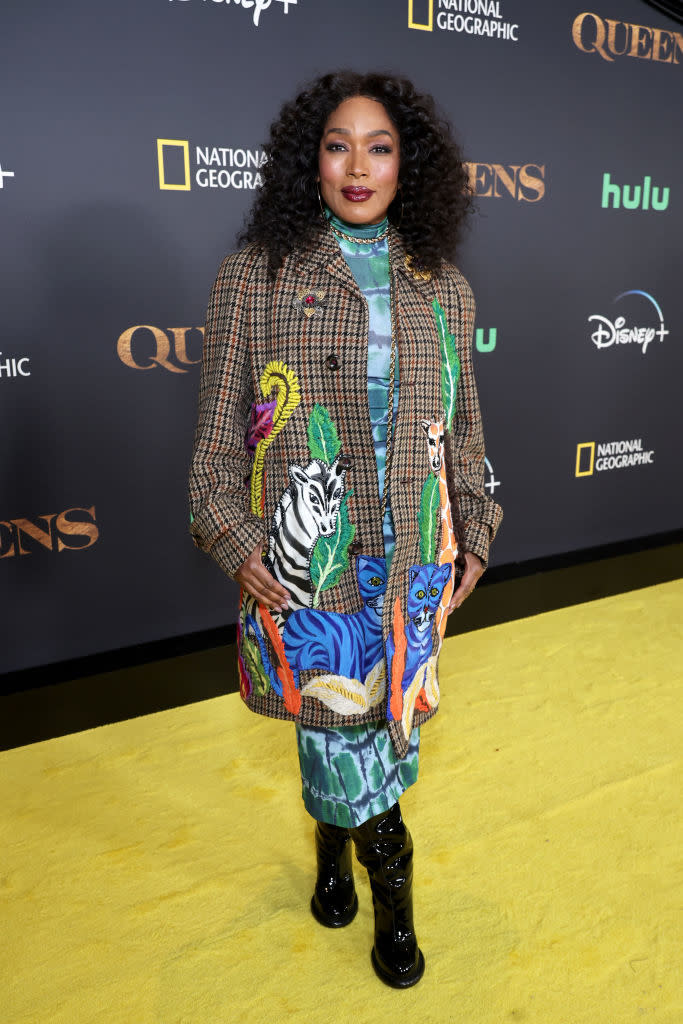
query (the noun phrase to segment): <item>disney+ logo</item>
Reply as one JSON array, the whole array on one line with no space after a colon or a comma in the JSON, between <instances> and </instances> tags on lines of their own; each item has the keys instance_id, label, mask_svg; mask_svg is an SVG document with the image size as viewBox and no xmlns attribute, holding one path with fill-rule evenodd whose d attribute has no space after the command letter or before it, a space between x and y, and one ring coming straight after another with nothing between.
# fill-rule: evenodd
<instances>
[{"instance_id":1,"label":"disney+ logo","mask_svg":"<svg viewBox=\"0 0 683 1024\"><path fill-rule=\"evenodd\" d=\"M589 322L595 322L597 325L590 338L599 350L617 345L635 344L641 346L644 355L648 347L657 336L662 343L665 336L670 333L665 327L663 314L658 303L650 294L640 290L630 290L619 295L614 299L615 303L629 296L640 296L648 301L649 320L654 320L656 315L658 323L645 326L628 326L625 316L619 316L613 320L598 314L587 317ZM638 303L641 308L640 316L643 316L642 309L642 303Z\"/></svg>"},{"instance_id":2,"label":"disney+ logo","mask_svg":"<svg viewBox=\"0 0 683 1024\"><path fill-rule=\"evenodd\" d=\"M269 8L274 0L232 0L232 3L245 9L253 11L253 22L256 27L259 27L261 13ZM289 6L297 6L299 0L275 0L275 2L282 4L285 14L289 13ZM208 0L209 3L230 5L231 0ZM175 0L175 2L184 3L190 2L190 0ZM207 3L207 0L202 0L202 3Z\"/></svg>"}]
</instances>

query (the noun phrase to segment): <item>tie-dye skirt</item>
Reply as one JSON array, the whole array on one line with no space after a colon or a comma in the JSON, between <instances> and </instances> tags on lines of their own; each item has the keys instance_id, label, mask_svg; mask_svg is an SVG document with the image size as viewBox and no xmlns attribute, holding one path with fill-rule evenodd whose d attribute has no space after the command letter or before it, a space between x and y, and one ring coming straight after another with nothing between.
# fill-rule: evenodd
<instances>
[{"instance_id":1,"label":"tie-dye skirt","mask_svg":"<svg viewBox=\"0 0 683 1024\"><path fill-rule=\"evenodd\" d=\"M419 756L419 728L413 729L407 756L402 760L396 756L384 723L370 723L339 728L314 728L295 725L302 781L302 794L305 808L314 819L342 827L355 827L392 806L407 788L417 780Z\"/></svg>"}]
</instances>

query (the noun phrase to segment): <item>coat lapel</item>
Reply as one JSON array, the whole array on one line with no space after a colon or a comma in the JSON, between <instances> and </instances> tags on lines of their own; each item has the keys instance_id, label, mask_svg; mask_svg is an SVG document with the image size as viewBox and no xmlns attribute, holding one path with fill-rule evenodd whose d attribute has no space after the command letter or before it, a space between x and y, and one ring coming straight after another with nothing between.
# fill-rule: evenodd
<instances>
[{"instance_id":1,"label":"coat lapel","mask_svg":"<svg viewBox=\"0 0 683 1024\"><path fill-rule=\"evenodd\" d=\"M425 275L411 269L411 262L401 238L397 231L391 226L389 237L389 247L392 270L397 279L407 283L415 291L419 293L431 304L434 297L434 283L432 275Z\"/></svg>"},{"instance_id":2,"label":"coat lapel","mask_svg":"<svg viewBox=\"0 0 683 1024\"><path fill-rule=\"evenodd\" d=\"M315 272L326 272L335 278L341 285L354 293L359 295L359 290L351 272L330 229L321 229L313 240L309 248L295 252L292 256L295 272L305 279L311 279L311 275Z\"/></svg>"}]
</instances>

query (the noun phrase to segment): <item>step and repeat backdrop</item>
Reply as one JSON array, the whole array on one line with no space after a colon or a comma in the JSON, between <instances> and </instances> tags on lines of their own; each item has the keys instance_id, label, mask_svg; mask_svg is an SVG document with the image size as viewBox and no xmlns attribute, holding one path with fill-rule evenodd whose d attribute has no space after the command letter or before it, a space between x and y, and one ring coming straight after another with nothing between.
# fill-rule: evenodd
<instances>
[{"instance_id":1,"label":"step and repeat backdrop","mask_svg":"<svg viewBox=\"0 0 683 1024\"><path fill-rule=\"evenodd\" d=\"M111 0L106 5L64 0L28 0L0 11L0 286L2 290L0 348L0 589L2 596L0 671L7 672L211 628L235 621L236 588L189 539L186 482L195 420L203 325L209 289L259 185L267 127L285 100L309 77L338 67L400 71L436 97L464 146L479 208L459 261L478 298L475 356L487 441L487 488L505 508L505 521L492 552L492 564L507 564L679 529L683 524L682 432L683 292L680 282L683 24L640 0L560 0L143 0Z\"/></svg>"}]
</instances>

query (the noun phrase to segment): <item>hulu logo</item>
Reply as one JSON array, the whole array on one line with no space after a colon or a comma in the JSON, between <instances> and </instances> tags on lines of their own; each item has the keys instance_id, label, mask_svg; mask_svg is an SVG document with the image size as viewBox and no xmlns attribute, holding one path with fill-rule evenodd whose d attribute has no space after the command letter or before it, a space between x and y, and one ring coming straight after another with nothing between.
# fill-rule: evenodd
<instances>
[{"instance_id":1,"label":"hulu logo","mask_svg":"<svg viewBox=\"0 0 683 1024\"><path fill-rule=\"evenodd\" d=\"M495 351L497 340L497 329L495 328L488 328L488 340L486 339L484 329L478 327L475 332L475 344L477 352L485 353Z\"/></svg>"},{"instance_id":2,"label":"hulu logo","mask_svg":"<svg viewBox=\"0 0 683 1024\"><path fill-rule=\"evenodd\" d=\"M603 173L602 204L603 209L609 208L618 209L622 206L629 210L641 209L646 211L650 209L660 211L667 209L669 203L670 187L652 187L652 180L650 176L645 176L642 185L633 186L612 184L609 173Z\"/></svg>"}]
</instances>

